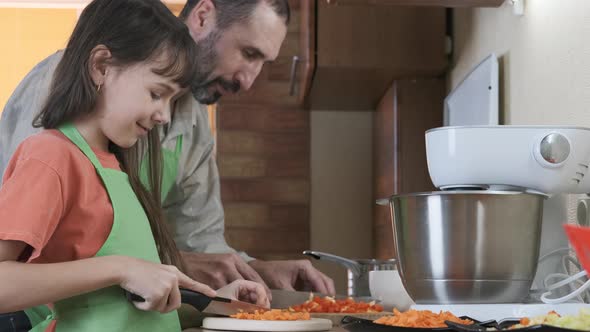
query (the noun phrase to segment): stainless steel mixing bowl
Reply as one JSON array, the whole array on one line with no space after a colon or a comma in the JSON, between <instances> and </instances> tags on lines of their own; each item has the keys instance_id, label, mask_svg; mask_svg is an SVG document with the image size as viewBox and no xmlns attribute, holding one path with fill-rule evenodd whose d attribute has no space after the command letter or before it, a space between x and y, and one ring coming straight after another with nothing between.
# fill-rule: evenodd
<instances>
[{"instance_id":1,"label":"stainless steel mixing bowl","mask_svg":"<svg viewBox=\"0 0 590 332\"><path fill-rule=\"evenodd\" d=\"M524 192L459 190L449 191L417 193L394 196L377 203L390 205L400 274L408 292L416 303L510 303L522 301L528 294L536 269L539 252L544 195Z\"/></svg>"}]
</instances>

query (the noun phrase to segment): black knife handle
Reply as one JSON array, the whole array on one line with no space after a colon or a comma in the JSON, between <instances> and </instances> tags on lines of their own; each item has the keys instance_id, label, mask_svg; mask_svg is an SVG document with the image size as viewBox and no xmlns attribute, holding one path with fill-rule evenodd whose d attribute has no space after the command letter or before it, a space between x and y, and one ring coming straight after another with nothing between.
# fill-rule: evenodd
<instances>
[{"instance_id":1,"label":"black knife handle","mask_svg":"<svg viewBox=\"0 0 590 332\"><path fill-rule=\"evenodd\" d=\"M181 302L187 304L191 305L199 311L203 311L213 300L220 302L226 302L230 303L232 300L218 297L212 298L199 292L194 291L186 289L180 288L181 298ZM144 298L138 295L125 290L126 296L129 301L134 302L145 302Z\"/></svg>"},{"instance_id":2,"label":"black knife handle","mask_svg":"<svg viewBox=\"0 0 590 332\"><path fill-rule=\"evenodd\" d=\"M180 290L181 296L181 302L185 304L189 304L201 312L211 303L211 301L231 302L231 300L216 297L212 298L203 294L199 292L181 288Z\"/></svg>"},{"instance_id":3,"label":"black knife handle","mask_svg":"<svg viewBox=\"0 0 590 332\"><path fill-rule=\"evenodd\" d=\"M126 290L125 289L125 294L127 299L131 302L145 302L145 299L142 297L136 294L130 292Z\"/></svg>"}]
</instances>

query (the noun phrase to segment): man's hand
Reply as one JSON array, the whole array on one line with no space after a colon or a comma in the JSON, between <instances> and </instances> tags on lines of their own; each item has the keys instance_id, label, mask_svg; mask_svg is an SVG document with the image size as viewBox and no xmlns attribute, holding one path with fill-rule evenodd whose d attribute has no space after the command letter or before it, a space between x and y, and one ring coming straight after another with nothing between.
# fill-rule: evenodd
<instances>
[{"instance_id":1,"label":"man's hand","mask_svg":"<svg viewBox=\"0 0 590 332\"><path fill-rule=\"evenodd\" d=\"M272 289L301 290L308 290L330 295L335 295L335 290L333 280L313 267L311 263L307 260L263 261L259 260L255 260L248 263L266 282Z\"/></svg>"},{"instance_id":2,"label":"man's hand","mask_svg":"<svg viewBox=\"0 0 590 332\"><path fill-rule=\"evenodd\" d=\"M250 281L243 280L239 280L231 283L217 290L217 296L248 302L262 306L266 308L270 308L270 301L266 293L264 288L261 284Z\"/></svg>"},{"instance_id":3,"label":"man's hand","mask_svg":"<svg viewBox=\"0 0 590 332\"><path fill-rule=\"evenodd\" d=\"M185 252L181 251L180 253L187 269L187 275L195 280L205 284L215 289L220 288L234 281L243 279L257 282L264 286L268 297L270 297L270 290L263 280L260 275L237 254L212 254Z\"/></svg>"}]
</instances>

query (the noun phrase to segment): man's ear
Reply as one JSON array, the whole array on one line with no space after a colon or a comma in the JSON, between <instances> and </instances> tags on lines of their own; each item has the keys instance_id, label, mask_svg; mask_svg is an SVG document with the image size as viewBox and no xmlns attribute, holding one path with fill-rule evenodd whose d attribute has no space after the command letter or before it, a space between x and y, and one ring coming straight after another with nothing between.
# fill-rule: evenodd
<instances>
[{"instance_id":1,"label":"man's ear","mask_svg":"<svg viewBox=\"0 0 590 332\"><path fill-rule=\"evenodd\" d=\"M101 44L94 47L90 53L89 64L89 72L94 83L97 86L104 84L108 66L109 66L109 60L112 59L112 55L110 51L106 46Z\"/></svg>"},{"instance_id":2,"label":"man's ear","mask_svg":"<svg viewBox=\"0 0 590 332\"><path fill-rule=\"evenodd\" d=\"M185 21L186 24L194 40L197 41L204 39L213 31L214 31L217 25L217 13L216 8L212 0L201 0L191 11Z\"/></svg>"}]
</instances>

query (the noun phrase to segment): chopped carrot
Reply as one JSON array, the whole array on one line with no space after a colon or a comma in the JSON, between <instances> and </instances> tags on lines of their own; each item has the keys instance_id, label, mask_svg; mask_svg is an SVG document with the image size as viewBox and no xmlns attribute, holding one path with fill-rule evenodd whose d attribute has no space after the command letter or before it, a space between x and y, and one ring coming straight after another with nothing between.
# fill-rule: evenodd
<instances>
[{"instance_id":1,"label":"chopped carrot","mask_svg":"<svg viewBox=\"0 0 590 332\"><path fill-rule=\"evenodd\" d=\"M409 310L403 313L400 312L396 309L393 310L394 316L384 316L374 321L374 323L393 326L424 328L442 328L447 327L444 321L452 321L457 323L469 325L474 321L461 319L449 312L441 312L437 314L427 310Z\"/></svg>"},{"instance_id":2,"label":"chopped carrot","mask_svg":"<svg viewBox=\"0 0 590 332\"><path fill-rule=\"evenodd\" d=\"M239 319L258 320L288 321L303 320L310 320L311 318L309 313L303 313L291 312L286 310L276 309L265 311L255 311L254 313L240 312L234 315L231 315L230 317Z\"/></svg>"},{"instance_id":3,"label":"chopped carrot","mask_svg":"<svg viewBox=\"0 0 590 332\"><path fill-rule=\"evenodd\" d=\"M359 303L350 298L338 300L331 297L317 297L310 294L310 299L302 304L294 306L288 309L294 312L325 313L374 313L383 311L383 307L373 302L368 303L360 301Z\"/></svg>"}]
</instances>

